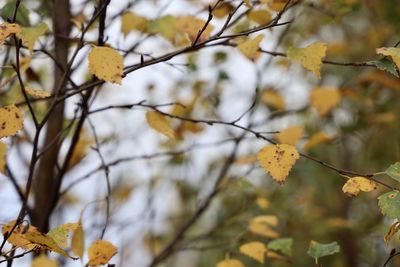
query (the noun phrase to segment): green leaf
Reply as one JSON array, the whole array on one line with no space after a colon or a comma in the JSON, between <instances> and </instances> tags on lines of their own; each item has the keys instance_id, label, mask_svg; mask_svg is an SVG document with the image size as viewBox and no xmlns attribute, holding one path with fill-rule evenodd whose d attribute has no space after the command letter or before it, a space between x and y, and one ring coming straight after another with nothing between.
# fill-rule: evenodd
<instances>
[{"instance_id":1,"label":"green leaf","mask_svg":"<svg viewBox=\"0 0 400 267\"><path fill-rule=\"evenodd\" d=\"M22 3L21 2L18 9L16 18L16 22L22 26L28 26L30 25L29 18L29 11L26 6ZM0 10L0 16L2 17L4 21L7 21L7 18L11 19L13 16L15 8L15 1L13 0L11 1L7 1L7 2Z\"/></svg>"},{"instance_id":2,"label":"green leaf","mask_svg":"<svg viewBox=\"0 0 400 267\"><path fill-rule=\"evenodd\" d=\"M382 213L392 219L400 219L400 192L396 191L392 191L384 194L378 197L378 204L380 208Z\"/></svg>"},{"instance_id":3,"label":"green leaf","mask_svg":"<svg viewBox=\"0 0 400 267\"><path fill-rule=\"evenodd\" d=\"M397 71L396 72L396 67L394 63L390 60L387 58L381 58L383 59L372 61L371 63L373 64L379 69L383 71L385 71L397 77L399 77Z\"/></svg>"},{"instance_id":4,"label":"green leaf","mask_svg":"<svg viewBox=\"0 0 400 267\"><path fill-rule=\"evenodd\" d=\"M314 258L317 264L319 258L330 255L340 252L340 248L337 242L334 242L326 244L322 244L312 240L310 242L309 250L308 248L307 254Z\"/></svg>"},{"instance_id":5,"label":"green leaf","mask_svg":"<svg viewBox=\"0 0 400 267\"><path fill-rule=\"evenodd\" d=\"M400 162L396 162L396 163L391 165L388 169L385 170L385 174L386 174L395 180L400 182Z\"/></svg>"},{"instance_id":6,"label":"green leaf","mask_svg":"<svg viewBox=\"0 0 400 267\"><path fill-rule=\"evenodd\" d=\"M287 256L292 256L292 249L293 239L291 238L279 238L268 243L267 248L270 249L278 251L280 251L284 254L289 255Z\"/></svg>"}]
</instances>

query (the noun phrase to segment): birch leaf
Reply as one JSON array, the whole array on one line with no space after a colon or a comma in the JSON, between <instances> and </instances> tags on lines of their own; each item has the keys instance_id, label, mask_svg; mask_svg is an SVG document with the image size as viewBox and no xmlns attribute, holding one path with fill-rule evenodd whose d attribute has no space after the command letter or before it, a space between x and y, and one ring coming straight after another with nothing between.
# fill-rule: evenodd
<instances>
[{"instance_id":1,"label":"birch leaf","mask_svg":"<svg viewBox=\"0 0 400 267\"><path fill-rule=\"evenodd\" d=\"M22 41L24 46L26 46L32 53L34 46L34 45L38 38L43 35L48 31L48 27L46 23L42 23L38 25L33 27L23 27L21 31L18 35L18 36Z\"/></svg>"},{"instance_id":2,"label":"birch leaf","mask_svg":"<svg viewBox=\"0 0 400 267\"><path fill-rule=\"evenodd\" d=\"M261 34L252 39L247 40L239 45L238 46L239 49L242 53L244 55L248 58L252 60L256 59L258 53L259 45L262 40L265 37Z\"/></svg>"},{"instance_id":3,"label":"birch leaf","mask_svg":"<svg viewBox=\"0 0 400 267\"><path fill-rule=\"evenodd\" d=\"M47 92L43 90L37 89L31 88L33 87L25 87L25 90L27 94L33 97L38 98L46 98L51 96L51 93Z\"/></svg>"},{"instance_id":4,"label":"birch leaf","mask_svg":"<svg viewBox=\"0 0 400 267\"><path fill-rule=\"evenodd\" d=\"M88 266L94 266L107 264L110 260L117 252L117 248L111 243L107 241L101 240L97 240L92 243L88 250L88 255L89 259Z\"/></svg>"},{"instance_id":5,"label":"birch leaf","mask_svg":"<svg viewBox=\"0 0 400 267\"><path fill-rule=\"evenodd\" d=\"M81 221L79 221L77 227L74 232L73 235L71 243L72 252L80 258L82 259L83 257L85 244L84 243L84 232Z\"/></svg>"},{"instance_id":6,"label":"birch leaf","mask_svg":"<svg viewBox=\"0 0 400 267\"><path fill-rule=\"evenodd\" d=\"M292 145L296 145L296 144L301 137L303 136L304 132L304 128L301 126L293 126L284 130L279 132L280 133L275 134L275 136L279 143L284 144Z\"/></svg>"},{"instance_id":7,"label":"birch leaf","mask_svg":"<svg viewBox=\"0 0 400 267\"><path fill-rule=\"evenodd\" d=\"M341 100L341 96L340 92L336 88L326 87L317 87L312 90L310 94L310 102L311 106L315 108L321 116L324 116L330 113L330 111L334 108L339 104Z\"/></svg>"},{"instance_id":8,"label":"birch leaf","mask_svg":"<svg viewBox=\"0 0 400 267\"><path fill-rule=\"evenodd\" d=\"M392 164L389 168L385 170L385 174L386 174L396 181L400 182L400 162L395 162L397 163Z\"/></svg>"},{"instance_id":9,"label":"birch leaf","mask_svg":"<svg viewBox=\"0 0 400 267\"><path fill-rule=\"evenodd\" d=\"M393 223L390 228L389 230L384 237L384 241L387 243L391 240L396 233L400 230L400 222L396 221L398 222Z\"/></svg>"},{"instance_id":10,"label":"birch leaf","mask_svg":"<svg viewBox=\"0 0 400 267\"><path fill-rule=\"evenodd\" d=\"M42 246L50 250L66 257L70 257L54 240L54 239L47 235L39 232L29 232L25 234L26 239L28 240L32 243L37 245Z\"/></svg>"},{"instance_id":11,"label":"birch leaf","mask_svg":"<svg viewBox=\"0 0 400 267\"><path fill-rule=\"evenodd\" d=\"M4 23L0 25L0 43L3 43L6 38L13 34L17 34L21 32L21 28L18 24L12 23Z\"/></svg>"},{"instance_id":12,"label":"birch leaf","mask_svg":"<svg viewBox=\"0 0 400 267\"><path fill-rule=\"evenodd\" d=\"M358 195L360 191L367 192L369 192L376 189L378 185L377 183L364 177L361 177L357 176L359 177L354 177L350 179L348 179L342 189L344 193L345 193L350 196L356 196Z\"/></svg>"},{"instance_id":13,"label":"birch leaf","mask_svg":"<svg viewBox=\"0 0 400 267\"><path fill-rule=\"evenodd\" d=\"M287 57L291 60L299 63L303 65L307 69L314 73L318 77L320 77L320 69L322 62L322 60L325 56L327 48L327 44L320 42L316 42L304 48L296 48L292 47L288 49L287 53Z\"/></svg>"},{"instance_id":14,"label":"birch leaf","mask_svg":"<svg viewBox=\"0 0 400 267\"><path fill-rule=\"evenodd\" d=\"M123 36L127 36L131 31L136 30L140 32L146 32L147 26L149 22L148 19L135 13L131 12L127 12L122 15L121 20L121 32L125 35Z\"/></svg>"},{"instance_id":15,"label":"birch leaf","mask_svg":"<svg viewBox=\"0 0 400 267\"><path fill-rule=\"evenodd\" d=\"M391 57L391 58L396 65L399 70L400 68L400 48L390 47L382 47L376 49L376 53L382 55Z\"/></svg>"},{"instance_id":16,"label":"birch leaf","mask_svg":"<svg viewBox=\"0 0 400 267\"><path fill-rule=\"evenodd\" d=\"M299 157L299 154L297 150L294 146L285 144L280 144L278 145L271 145L267 146L260 150L258 154L258 160L260 164L272 177L276 181L281 184L283 184L291 169Z\"/></svg>"},{"instance_id":17,"label":"birch leaf","mask_svg":"<svg viewBox=\"0 0 400 267\"><path fill-rule=\"evenodd\" d=\"M14 136L18 131L22 129L23 125L23 119L22 112L14 105L8 105L10 106L1 107L0 110L0 138L7 136Z\"/></svg>"},{"instance_id":18,"label":"birch leaf","mask_svg":"<svg viewBox=\"0 0 400 267\"><path fill-rule=\"evenodd\" d=\"M154 111L150 111L146 113L146 119L149 126L156 131L166 136L171 139L175 139L176 138L175 133L170 124L168 119L164 116L158 112Z\"/></svg>"},{"instance_id":19,"label":"birch leaf","mask_svg":"<svg viewBox=\"0 0 400 267\"><path fill-rule=\"evenodd\" d=\"M379 206L382 213L392 219L400 219L400 192L398 191L390 191L378 197L378 206Z\"/></svg>"},{"instance_id":20,"label":"birch leaf","mask_svg":"<svg viewBox=\"0 0 400 267\"><path fill-rule=\"evenodd\" d=\"M107 82L121 84L123 73L123 67L124 69L123 61L123 57L114 49L109 47L105 47L95 46L90 53L88 58L89 60L89 69L90 73L94 75L98 78Z\"/></svg>"},{"instance_id":21,"label":"birch leaf","mask_svg":"<svg viewBox=\"0 0 400 267\"><path fill-rule=\"evenodd\" d=\"M34 258L32 262L31 267L57 267L59 266L56 260L51 259L47 256L43 254L39 256Z\"/></svg>"},{"instance_id":22,"label":"birch leaf","mask_svg":"<svg viewBox=\"0 0 400 267\"><path fill-rule=\"evenodd\" d=\"M240 247L240 252L245 255L263 264L265 259L265 252L267 251L265 246L263 243L259 242L250 242L245 244Z\"/></svg>"}]
</instances>

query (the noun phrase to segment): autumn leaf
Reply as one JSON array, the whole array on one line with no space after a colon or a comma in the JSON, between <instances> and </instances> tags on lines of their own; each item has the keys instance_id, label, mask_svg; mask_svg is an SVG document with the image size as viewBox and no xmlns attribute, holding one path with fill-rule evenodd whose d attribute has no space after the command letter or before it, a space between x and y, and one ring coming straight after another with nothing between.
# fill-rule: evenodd
<instances>
[{"instance_id":1,"label":"autumn leaf","mask_svg":"<svg viewBox=\"0 0 400 267\"><path fill-rule=\"evenodd\" d=\"M360 191L367 192L368 192L372 191L376 189L378 185L377 183L364 177L357 176L352 178L348 179L342 189L344 193L345 193L350 196L356 196L358 195Z\"/></svg>"},{"instance_id":2,"label":"autumn leaf","mask_svg":"<svg viewBox=\"0 0 400 267\"><path fill-rule=\"evenodd\" d=\"M283 184L291 169L299 157L299 154L297 150L294 146L285 144L279 144L277 145L271 145L267 146L260 150L258 154L258 160L260 164L272 177L276 181L281 184Z\"/></svg>"},{"instance_id":3,"label":"autumn leaf","mask_svg":"<svg viewBox=\"0 0 400 267\"><path fill-rule=\"evenodd\" d=\"M275 134L275 136L279 143L284 144L292 145L296 145L296 144L301 137L303 136L304 132L304 128L301 126L291 126L293 127L286 128L286 129L279 132L280 133Z\"/></svg>"},{"instance_id":4,"label":"autumn leaf","mask_svg":"<svg viewBox=\"0 0 400 267\"><path fill-rule=\"evenodd\" d=\"M79 221L76 229L74 230L71 243L71 248L73 253L78 256L82 259L83 257L85 244L84 239L84 232L81 221Z\"/></svg>"},{"instance_id":5,"label":"autumn leaf","mask_svg":"<svg viewBox=\"0 0 400 267\"><path fill-rule=\"evenodd\" d=\"M326 87L317 87L312 90L310 94L310 102L311 106L315 108L321 116L325 116L325 115L329 114L329 112L339 104L341 100L341 96L340 92L336 88Z\"/></svg>"},{"instance_id":6,"label":"autumn leaf","mask_svg":"<svg viewBox=\"0 0 400 267\"><path fill-rule=\"evenodd\" d=\"M25 234L25 238L31 242L32 243L43 247L66 257L70 257L56 242L54 239L47 235L39 232L29 232Z\"/></svg>"},{"instance_id":7,"label":"autumn leaf","mask_svg":"<svg viewBox=\"0 0 400 267\"><path fill-rule=\"evenodd\" d=\"M49 258L49 257L43 254L41 254L41 255L34 258L32 262L31 267L57 267L59 266L57 261Z\"/></svg>"},{"instance_id":8,"label":"autumn leaf","mask_svg":"<svg viewBox=\"0 0 400 267\"><path fill-rule=\"evenodd\" d=\"M263 197L258 197L256 200L256 204L257 204L259 208L263 209L267 209L269 207L270 203L271 202L267 199Z\"/></svg>"},{"instance_id":9,"label":"autumn leaf","mask_svg":"<svg viewBox=\"0 0 400 267\"><path fill-rule=\"evenodd\" d=\"M68 247L68 241L70 233L73 232L77 229L78 225L77 223L67 223L60 225L50 230L47 234L50 237L61 247L65 248Z\"/></svg>"},{"instance_id":10,"label":"autumn leaf","mask_svg":"<svg viewBox=\"0 0 400 267\"><path fill-rule=\"evenodd\" d=\"M146 119L148 124L151 128L164 135L171 139L175 139L176 137L175 133L170 124L168 119L164 116L158 112L154 111L150 111L146 113Z\"/></svg>"},{"instance_id":11,"label":"autumn leaf","mask_svg":"<svg viewBox=\"0 0 400 267\"><path fill-rule=\"evenodd\" d=\"M321 131L320 132L314 133L304 145L302 149L306 151L314 147L319 144L328 142L334 139L334 137L329 136L325 133Z\"/></svg>"},{"instance_id":12,"label":"autumn leaf","mask_svg":"<svg viewBox=\"0 0 400 267\"><path fill-rule=\"evenodd\" d=\"M222 261L221 261L218 263L217 263L216 267L245 267L245 266L241 261L234 259L227 259Z\"/></svg>"},{"instance_id":13,"label":"autumn leaf","mask_svg":"<svg viewBox=\"0 0 400 267\"><path fill-rule=\"evenodd\" d=\"M21 28L18 24L12 23L4 23L0 25L0 43L3 43L6 38L13 34L17 34L21 32Z\"/></svg>"},{"instance_id":14,"label":"autumn leaf","mask_svg":"<svg viewBox=\"0 0 400 267\"><path fill-rule=\"evenodd\" d=\"M27 94L33 97L38 98L46 98L51 96L51 93L47 92L43 90L37 89L31 88L33 87L25 87L25 90Z\"/></svg>"},{"instance_id":15,"label":"autumn leaf","mask_svg":"<svg viewBox=\"0 0 400 267\"><path fill-rule=\"evenodd\" d=\"M0 142L0 173L6 174L6 160L8 148L8 145L6 143Z\"/></svg>"},{"instance_id":16,"label":"autumn leaf","mask_svg":"<svg viewBox=\"0 0 400 267\"><path fill-rule=\"evenodd\" d=\"M400 48L394 47L382 47L376 49L376 53L382 55L391 57L391 58L396 65L399 70L400 68Z\"/></svg>"},{"instance_id":17,"label":"autumn leaf","mask_svg":"<svg viewBox=\"0 0 400 267\"><path fill-rule=\"evenodd\" d=\"M7 242L19 248L22 248L28 250L35 249L36 245L31 243L31 241L26 238L24 233L35 232L39 233L38 232L36 228L32 226L29 226L27 230L26 227L22 225L18 225L14 230L11 235L11 236L8 237ZM8 235L14 227L17 220L13 220L2 226L2 232L3 236Z\"/></svg>"},{"instance_id":18,"label":"autumn leaf","mask_svg":"<svg viewBox=\"0 0 400 267\"><path fill-rule=\"evenodd\" d=\"M92 243L88 250L88 255L89 259L88 266L94 266L107 264L110 260L117 252L117 248L111 243L107 241L101 240L97 240Z\"/></svg>"},{"instance_id":19,"label":"autumn leaf","mask_svg":"<svg viewBox=\"0 0 400 267\"><path fill-rule=\"evenodd\" d=\"M318 77L320 77L320 69L322 62L321 60L325 57L327 47L327 43L316 42L304 48L296 48L292 47L288 49L287 53L287 57L291 60L297 62L301 64L307 69L314 73Z\"/></svg>"},{"instance_id":20,"label":"autumn leaf","mask_svg":"<svg viewBox=\"0 0 400 267\"><path fill-rule=\"evenodd\" d=\"M271 90L265 90L261 92L261 100L268 106L275 108L279 110L285 110L285 101L281 94L280 95L277 91Z\"/></svg>"},{"instance_id":21,"label":"autumn leaf","mask_svg":"<svg viewBox=\"0 0 400 267\"><path fill-rule=\"evenodd\" d=\"M48 31L48 27L46 23L40 23L39 25L32 27L22 27L21 31L18 35L19 38L21 38L23 45L27 47L32 53L34 46L34 45L38 38L43 35Z\"/></svg>"},{"instance_id":22,"label":"autumn leaf","mask_svg":"<svg viewBox=\"0 0 400 267\"><path fill-rule=\"evenodd\" d=\"M205 25L206 23L205 21L196 17L190 16L182 16L177 18L176 24L177 30L186 33L188 36L190 41L194 41L199 33ZM210 24L208 24L206 28L202 33L198 41L202 41L208 39L214 27Z\"/></svg>"},{"instance_id":23,"label":"autumn leaf","mask_svg":"<svg viewBox=\"0 0 400 267\"><path fill-rule=\"evenodd\" d=\"M123 61L123 57L114 49L109 47L105 47L95 46L90 53L88 58L89 60L89 69L90 73L94 75L98 78L107 82L121 84L123 73L123 67L124 69Z\"/></svg>"},{"instance_id":24,"label":"autumn leaf","mask_svg":"<svg viewBox=\"0 0 400 267\"><path fill-rule=\"evenodd\" d=\"M271 15L269 11L265 10L252 10L248 12L247 17L251 20L259 24L260 25L265 25L269 22L271 21Z\"/></svg>"},{"instance_id":25,"label":"autumn leaf","mask_svg":"<svg viewBox=\"0 0 400 267\"><path fill-rule=\"evenodd\" d=\"M140 32L146 32L147 28L149 22L148 19L135 13L131 12L127 12L122 15L121 20L121 31L124 35L126 37L131 31L136 30Z\"/></svg>"},{"instance_id":26,"label":"autumn leaf","mask_svg":"<svg viewBox=\"0 0 400 267\"><path fill-rule=\"evenodd\" d=\"M159 34L165 38L173 43L177 43L175 42L176 40L177 28L176 23L177 25L177 18L173 16L169 15L165 16L163 16L158 18L154 20L149 23L148 28L149 33L158 34Z\"/></svg>"},{"instance_id":27,"label":"autumn leaf","mask_svg":"<svg viewBox=\"0 0 400 267\"><path fill-rule=\"evenodd\" d=\"M252 39L249 39L238 45L238 48L242 53L244 55L248 58L252 60L255 60L258 54L259 45L262 40L265 37L261 34Z\"/></svg>"},{"instance_id":28,"label":"autumn leaf","mask_svg":"<svg viewBox=\"0 0 400 267\"><path fill-rule=\"evenodd\" d=\"M384 240L387 244L400 229L400 222L396 221L396 222L392 224L388 232L385 234L384 239Z\"/></svg>"},{"instance_id":29,"label":"autumn leaf","mask_svg":"<svg viewBox=\"0 0 400 267\"><path fill-rule=\"evenodd\" d=\"M397 162L391 165L385 170L385 174L386 174L393 179L399 182L400 182L400 162Z\"/></svg>"},{"instance_id":30,"label":"autumn leaf","mask_svg":"<svg viewBox=\"0 0 400 267\"><path fill-rule=\"evenodd\" d=\"M250 242L240 246L240 252L245 255L263 264L264 263L266 248L264 244L260 242Z\"/></svg>"},{"instance_id":31,"label":"autumn leaf","mask_svg":"<svg viewBox=\"0 0 400 267\"><path fill-rule=\"evenodd\" d=\"M272 215L263 215L261 216L257 216L250 220L248 228L250 232L259 235L269 238L277 238L279 235L276 231L271 228L274 227L278 224L278 219L276 216Z\"/></svg>"},{"instance_id":32,"label":"autumn leaf","mask_svg":"<svg viewBox=\"0 0 400 267\"><path fill-rule=\"evenodd\" d=\"M0 110L0 138L7 136L14 136L18 131L22 129L23 125L23 119L22 112L14 105L7 105L9 106L1 107Z\"/></svg>"}]
</instances>

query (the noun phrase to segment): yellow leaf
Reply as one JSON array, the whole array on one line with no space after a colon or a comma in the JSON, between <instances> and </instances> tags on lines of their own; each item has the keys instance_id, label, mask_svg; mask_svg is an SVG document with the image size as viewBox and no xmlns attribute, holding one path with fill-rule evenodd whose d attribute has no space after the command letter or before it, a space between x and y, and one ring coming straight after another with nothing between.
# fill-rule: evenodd
<instances>
[{"instance_id":1,"label":"yellow leaf","mask_svg":"<svg viewBox=\"0 0 400 267\"><path fill-rule=\"evenodd\" d=\"M395 64L396 64L397 68L399 68L400 70L400 48L390 47L382 47L376 49L376 53L379 54L386 56L390 56Z\"/></svg>"},{"instance_id":2,"label":"yellow leaf","mask_svg":"<svg viewBox=\"0 0 400 267\"><path fill-rule=\"evenodd\" d=\"M23 119L22 112L14 105L7 105L9 106L1 107L0 110L0 138L7 136L14 136L18 131L22 129L23 125Z\"/></svg>"},{"instance_id":3,"label":"yellow leaf","mask_svg":"<svg viewBox=\"0 0 400 267\"><path fill-rule=\"evenodd\" d=\"M322 63L321 59L325 57L327 47L327 43L316 42L304 48L296 48L292 47L288 49L287 53L287 57L291 60L301 63L304 67L312 72L317 76L320 77L320 68Z\"/></svg>"},{"instance_id":4,"label":"yellow leaf","mask_svg":"<svg viewBox=\"0 0 400 267\"><path fill-rule=\"evenodd\" d=\"M169 120L158 112L154 111L150 111L146 113L146 119L148 124L151 128L164 135L171 139L175 139L175 133L171 126L170 125Z\"/></svg>"},{"instance_id":5,"label":"yellow leaf","mask_svg":"<svg viewBox=\"0 0 400 267\"><path fill-rule=\"evenodd\" d=\"M9 243L17 247L22 248L28 250L35 249L36 245L31 243L24 235L23 233L28 232L38 232L36 228L32 226L31 226L26 230L24 226L20 225L14 229L14 230L7 240ZM11 231L17 221L14 220L2 226L2 232L3 236L4 236Z\"/></svg>"},{"instance_id":6,"label":"yellow leaf","mask_svg":"<svg viewBox=\"0 0 400 267\"><path fill-rule=\"evenodd\" d=\"M258 197L256 200L256 204L262 209L267 209L269 207L270 203L268 199L262 197Z\"/></svg>"},{"instance_id":7,"label":"yellow leaf","mask_svg":"<svg viewBox=\"0 0 400 267\"><path fill-rule=\"evenodd\" d=\"M222 2L217 6L218 7L214 9L213 14L214 16L218 18L222 18L228 15L234 9L232 5L230 3Z\"/></svg>"},{"instance_id":8,"label":"yellow leaf","mask_svg":"<svg viewBox=\"0 0 400 267\"><path fill-rule=\"evenodd\" d=\"M22 29L18 36L22 41L24 46L25 46L32 52L36 41L38 38L46 33L48 29L48 27L46 23L42 23L38 25L33 27L22 27Z\"/></svg>"},{"instance_id":9,"label":"yellow leaf","mask_svg":"<svg viewBox=\"0 0 400 267\"><path fill-rule=\"evenodd\" d=\"M247 17L251 20L259 24L260 25L265 25L269 22L271 21L271 15L269 11L265 10L252 10L248 12Z\"/></svg>"},{"instance_id":10,"label":"yellow leaf","mask_svg":"<svg viewBox=\"0 0 400 267\"><path fill-rule=\"evenodd\" d=\"M301 137L303 136L304 132L304 128L301 126L293 126L284 130L279 132L280 133L275 134L275 136L279 143L284 144L292 145L296 145L296 144Z\"/></svg>"},{"instance_id":11,"label":"yellow leaf","mask_svg":"<svg viewBox=\"0 0 400 267\"><path fill-rule=\"evenodd\" d=\"M97 240L92 243L88 250L88 254L89 260L88 265L91 266L102 265L107 264L110 260L117 252L117 248L111 243L107 241L101 240Z\"/></svg>"},{"instance_id":12,"label":"yellow leaf","mask_svg":"<svg viewBox=\"0 0 400 267\"><path fill-rule=\"evenodd\" d=\"M245 255L250 257L263 264L264 263L264 259L265 253L267 250L264 244L260 242L250 242L245 244L240 247L240 252Z\"/></svg>"},{"instance_id":13,"label":"yellow leaf","mask_svg":"<svg viewBox=\"0 0 400 267\"><path fill-rule=\"evenodd\" d=\"M321 143L324 143L332 140L334 137L329 136L325 133L321 131L320 132L314 133L306 143L304 144L303 149L304 151L308 150L317 145Z\"/></svg>"},{"instance_id":14,"label":"yellow leaf","mask_svg":"<svg viewBox=\"0 0 400 267\"><path fill-rule=\"evenodd\" d=\"M79 221L77 227L74 232L73 235L71 243L71 246L72 252L78 256L82 259L84 252L84 246L85 248L84 239L84 232L81 221Z\"/></svg>"},{"instance_id":15,"label":"yellow leaf","mask_svg":"<svg viewBox=\"0 0 400 267\"><path fill-rule=\"evenodd\" d=\"M352 178L348 179L342 189L344 193L345 193L350 196L357 196L360 191L367 192L368 192L372 191L376 189L378 185L377 183L364 177L357 176Z\"/></svg>"},{"instance_id":16,"label":"yellow leaf","mask_svg":"<svg viewBox=\"0 0 400 267\"><path fill-rule=\"evenodd\" d=\"M339 104L341 100L341 96L340 92L336 88L324 87L317 87L312 90L310 94L310 103L318 112L321 116L325 116L325 115L329 114L330 111Z\"/></svg>"},{"instance_id":17,"label":"yellow leaf","mask_svg":"<svg viewBox=\"0 0 400 267\"><path fill-rule=\"evenodd\" d=\"M43 254L39 256L34 258L32 262L31 267L57 267L59 266L57 261L49 258L45 255Z\"/></svg>"},{"instance_id":18,"label":"yellow leaf","mask_svg":"<svg viewBox=\"0 0 400 267\"><path fill-rule=\"evenodd\" d=\"M68 247L68 240L70 232L74 232L78 226L78 224L76 223L66 223L54 228L49 231L47 235L52 238L53 238L56 243L61 247L65 248Z\"/></svg>"},{"instance_id":19,"label":"yellow leaf","mask_svg":"<svg viewBox=\"0 0 400 267\"><path fill-rule=\"evenodd\" d=\"M95 46L90 53L88 58L89 60L89 69L90 73L95 75L99 79L112 83L121 84L123 73L123 69L124 67L123 62L123 58L117 51L112 48L108 47L103 47Z\"/></svg>"},{"instance_id":20,"label":"yellow leaf","mask_svg":"<svg viewBox=\"0 0 400 267\"><path fill-rule=\"evenodd\" d=\"M279 110L285 110L285 102L283 98L277 91L271 90L263 90L261 94L261 100L268 106L275 108Z\"/></svg>"},{"instance_id":21,"label":"yellow leaf","mask_svg":"<svg viewBox=\"0 0 400 267\"><path fill-rule=\"evenodd\" d=\"M277 145L271 145L267 146L260 150L258 154L258 160L262 167L271 175L273 179L277 181L278 183L283 184L291 169L299 157L299 154L297 150L294 146L285 144L281 144Z\"/></svg>"},{"instance_id":22,"label":"yellow leaf","mask_svg":"<svg viewBox=\"0 0 400 267\"><path fill-rule=\"evenodd\" d=\"M32 243L46 248L47 249L57 253L66 257L70 256L60 247L58 245L54 240L54 239L47 235L39 232L29 232L25 234L25 238L28 240Z\"/></svg>"},{"instance_id":23,"label":"yellow leaf","mask_svg":"<svg viewBox=\"0 0 400 267\"><path fill-rule=\"evenodd\" d=\"M391 240L396 233L400 230L400 222L396 221L398 222L393 223L390 228L388 232L384 237L384 241L387 243Z\"/></svg>"},{"instance_id":24,"label":"yellow leaf","mask_svg":"<svg viewBox=\"0 0 400 267\"><path fill-rule=\"evenodd\" d=\"M158 18L154 20L149 23L148 28L149 33L157 34L158 33L159 34L168 40L174 43L175 43L175 39L177 32L177 27L176 25L177 21L176 17L169 15L165 16L163 16Z\"/></svg>"},{"instance_id":25,"label":"yellow leaf","mask_svg":"<svg viewBox=\"0 0 400 267\"><path fill-rule=\"evenodd\" d=\"M261 34L252 39L247 40L239 45L238 46L239 49L242 53L244 55L248 58L252 60L256 59L258 53L259 45L262 40L265 37Z\"/></svg>"},{"instance_id":26,"label":"yellow leaf","mask_svg":"<svg viewBox=\"0 0 400 267\"><path fill-rule=\"evenodd\" d=\"M14 23L4 23L0 25L0 43L3 43L6 38L13 34L17 34L21 32L21 29L19 25Z\"/></svg>"},{"instance_id":27,"label":"yellow leaf","mask_svg":"<svg viewBox=\"0 0 400 267\"><path fill-rule=\"evenodd\" d=\"M248 229L253 233L256 234L269 238L277 238L279 235L276 231L271 228L271 226L276 226L278 223L278 219L276 216L270 215L261 215L263 216L258 216L252 219L249 223Z\"/></svg>"},{"instance_id":28,"label":"yellow leaf","mask_svg":"<svg viewBox=\"0 0 400 267\"><path fill-rule=\"evenodd\" d=\"M190 41L194 41L201 30L204 26L206 22L204 20L191 16L182 16L177 19L176 24L177 30L188 34ZM202 33L200 37L199 41L202 41L208 39L214 27L210 24L208 24L206 28Z\"/></svg>"},{"instance_id":29,"label":"yellow leaf","mask_svg":"<svg viewBox=\"0 0 400 267\"><path fill-rule=\"evenodd\" d=\"M136 30L140 32L146 32L147 26L149 22L148 19L135 13L131 12L127 12L122 15L121 20L121 30L125 37L126 36L133 30Z\"/></svg>"},{"instance_id":30,"label":"yellow leaf","mask_svg":"<svg viewBox=\"0 0 400 267\"><path fill-rule=\"evenodd\" d=\"M6 174L6 160L8 148L8 145L2 142L0 142L0 171L1 173Z\"/></svg>"},{"instance_id":31,"label":"yellow leaf","mask_svg":"<svg viewBox=\"0 0 400 267\"><path fill-rule=\"evenodd\" d=\"M33 97L42 98L46 98L51 96L51 93L38 89L35 89L31 87L25 87L25 90L27 94Z\"/></svg>"},{"instance_id":32,"label":"yellow leaf","mask_svg":"<svg viewBox=\"0 0 400 267\"><path fill-rule=\"evenodd\" d=\"M239 260L233 259L228 259L221 261L218 263L217 263L216 267L245 267L245 265L241 262Z\"/></svg>"}]
</instances>

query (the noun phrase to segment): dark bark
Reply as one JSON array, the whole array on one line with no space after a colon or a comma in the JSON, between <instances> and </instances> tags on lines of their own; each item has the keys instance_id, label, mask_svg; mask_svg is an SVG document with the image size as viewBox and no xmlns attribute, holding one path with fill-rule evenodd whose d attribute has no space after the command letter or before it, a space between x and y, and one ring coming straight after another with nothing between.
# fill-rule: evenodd
<instances>
[{"instance_id":1,"label":"dark bark","mask_svg":"<svg viewBox=\"0 0 400 267\"><path fill-rule=\"evenodd\" d=\"M49 227L49 216L53 205L52 201L58 193L60 181L55 181L62 178L57 175L56 169L58 162L62 127L64 118L64 103L62 102L55 107L50 116L47 125L45 139L43 147L46 150L41 159L35 181L34 185L35 197L35 204L32 216L32 223L39 228L42 232L46 232ZM53 11L52 15L54 39L54 55L57 62L61 68L54 66L54 75L53 94L62 93L65 87L66 80L64 77L64 72L67 68L68 61L69 43L64 36L69 36L71 25L70 3L69 0L53 0Z\"/></svg>"}]
</instances>

